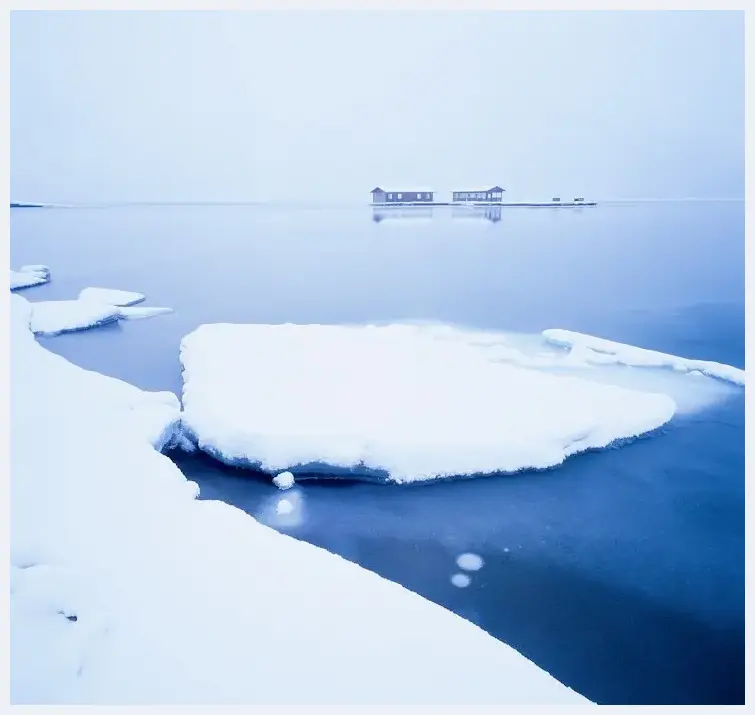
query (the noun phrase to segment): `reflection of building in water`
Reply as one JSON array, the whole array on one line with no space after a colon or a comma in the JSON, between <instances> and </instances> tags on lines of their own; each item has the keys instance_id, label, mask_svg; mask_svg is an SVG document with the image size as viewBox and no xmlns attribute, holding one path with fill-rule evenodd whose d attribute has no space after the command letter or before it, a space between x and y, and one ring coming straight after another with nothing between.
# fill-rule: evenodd
<instances>
[{"instance_id":1,"label":"reflection of building in water","mask_svg":"<svg viewBox=\"0 0 755 715\"><path fill-rule=\"evenodd\" d=\"M502 206L454 206L452 209L452 218L457 219L486 219L492 222L497 222L501 220L502 214Z\"/></svg>"},{"instance_id":2,"label":"reflection of building in water","mask_svg":"<svg viewBox=\"0 0 755 715\"><path fill-rule=\"evenodd\" d=\"M419 219L428 220L432 220L433 216L433 208L420 206L412 207L389 207L373 208L373 221L377 223L387 219L398 219L415 220Z\"/></svg>"}]
</instances>

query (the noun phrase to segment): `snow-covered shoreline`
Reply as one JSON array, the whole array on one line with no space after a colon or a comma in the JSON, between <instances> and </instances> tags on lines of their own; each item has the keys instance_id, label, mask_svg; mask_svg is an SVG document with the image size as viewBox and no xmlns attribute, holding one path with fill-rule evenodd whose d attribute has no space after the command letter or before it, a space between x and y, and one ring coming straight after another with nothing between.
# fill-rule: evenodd
<instances>
[{"instance_id":1,"label":"snow-covered shoreline","mask_svg":"<svg viewBox=\"0 0 755 715\"><path fill-rule=\"evenodd\" d=\"M472 624L393 583L314 546L275 532L241 511L221 502L196 500L197 489L160 450L173 440L180 413L178 399L170 393L148 393L118 380L79 368L39 346L30 330L31 306L21 295L11 295L11 699L13 703L191 704L252 703L438 704L571 703L587 702L506 645Z\"/></svg>"}]
</instances>

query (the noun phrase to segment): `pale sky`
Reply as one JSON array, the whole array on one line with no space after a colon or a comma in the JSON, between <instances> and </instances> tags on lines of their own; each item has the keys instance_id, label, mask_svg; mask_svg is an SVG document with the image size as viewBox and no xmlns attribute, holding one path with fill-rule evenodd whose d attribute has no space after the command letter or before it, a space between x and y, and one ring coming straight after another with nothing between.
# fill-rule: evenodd
<instances>
[{"instance_id":1,"label":"pale sky","mask_svg":"<svg viewBox=\"0 0 755 715\"><path fill-rule=\"evenodd\" d=\"M11 24L11 200L57 202L238 200L368 201L372 187L430 186L440 193L500 183L510 200L582 196L598 199L625 198L744 197L744 24L742 12L334 12L281 11L234 13L110 12L13 12Z\"/></svg>"}]
</instances>

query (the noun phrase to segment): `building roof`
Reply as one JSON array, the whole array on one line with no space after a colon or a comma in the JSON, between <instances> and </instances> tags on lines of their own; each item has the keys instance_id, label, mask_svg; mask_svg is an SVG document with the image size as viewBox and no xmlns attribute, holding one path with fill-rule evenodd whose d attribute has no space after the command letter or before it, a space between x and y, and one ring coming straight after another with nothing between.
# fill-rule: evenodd
<instances>
[{"instance_id":1,"label":"building roof","mask_svg":"<svg viewBox=\"0 0 755 715\"><path fill-rule=\"evenodd\" d=\"M434 190L430 188L424 187L409 186L395 189L385 189L377 187L370 192L373 193L380 192L389 193L434 193Z\"/></svg>"},{"instance_id":2,"label":"building roof","mask_svg":"<svg viewBox=\"0 0 755 715\"><path fill-rule=\"evenodd\" d=\"M454 193L471 192L487 192L498 191L503 192L506 190L499 186L493 186L492 188L482 189L454 189Z\"/></svg>"}]
</instances>

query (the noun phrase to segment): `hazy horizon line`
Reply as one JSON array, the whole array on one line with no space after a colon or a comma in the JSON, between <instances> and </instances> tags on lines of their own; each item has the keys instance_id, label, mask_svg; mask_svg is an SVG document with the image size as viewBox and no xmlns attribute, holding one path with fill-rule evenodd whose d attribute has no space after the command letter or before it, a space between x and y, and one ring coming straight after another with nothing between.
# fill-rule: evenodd
<instances>
[{"instance_id":1,"label":"hazy horizon line","mask_svg":"<svg viewBox=\"0 0 755 715\"><path fill-rule=\"evenodd\" d=\"M301 206L326 207L352 207L373 205L368 201L341 201L337 202L320 200L294 199L250 199L246 200L124 200L57 202L26 200L10 200L11 207L72 208L96 208L142 206ZM590 198L590 202L595 202L604 204L619 203L730 202L744 202L746 197L623 197L621 198ZM508 203L543 203L548 201L543 199L519 199ZM384 204L379 208L387 208Z\"/></svg>"}]
</instances>

